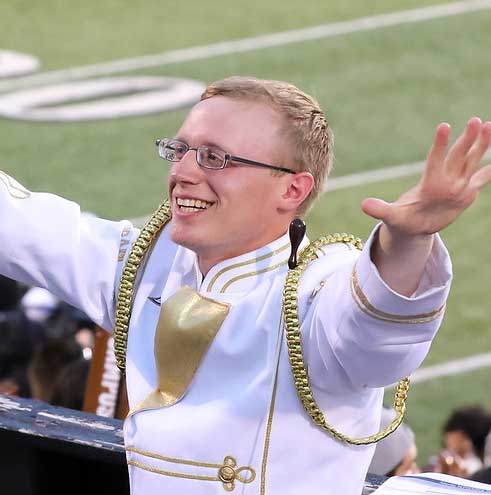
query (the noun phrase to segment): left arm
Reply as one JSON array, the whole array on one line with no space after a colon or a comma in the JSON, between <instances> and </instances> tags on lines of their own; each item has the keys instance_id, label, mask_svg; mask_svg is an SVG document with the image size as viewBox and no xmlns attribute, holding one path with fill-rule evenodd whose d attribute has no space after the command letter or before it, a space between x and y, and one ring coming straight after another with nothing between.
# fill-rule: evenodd
<instances>
[{"instance_id":1,"label":"left arm","mask_svg":"<svg viewBox=\"0 0 491 495\"><path fill-rule=\"evenodd\" d=\"M372 247L371 256L382 278L392 290L404 296L410 296L415 292L419 285L432 249L435 234L449 225L468 207L475 201L481 188L491 181L491 165L480 168L480 162L491 141L491 122L481 123L480 118L474 117L468 123L465 130L452 147L447 151L450 133L450 125L442 123L438 126L432 147L429 153L425 170L418 185L405 193L395 203L388 203L379 199L369 198L362 203L362 208L365 213L383 222L376 240Z\"/></svg>"}]
</instances>

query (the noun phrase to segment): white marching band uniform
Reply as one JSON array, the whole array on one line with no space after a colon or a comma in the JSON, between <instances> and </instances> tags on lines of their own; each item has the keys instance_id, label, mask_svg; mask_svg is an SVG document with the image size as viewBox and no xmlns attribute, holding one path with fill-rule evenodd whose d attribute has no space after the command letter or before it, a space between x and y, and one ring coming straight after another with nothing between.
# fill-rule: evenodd
<instances>
[{"instance_id":1,"label":"white marching band uniform","mask_svg":"<svg viewBox=\"0 0 491 495\"><path fill-rule=\"evenodd\" d=\"M195 253L172 242L165 227L146 262L133 306L127 349L127 382L130 410L123 429L133 495L174 494L260 494L287 495L335 493L345 495L359 495L375 446L350 446L335 439L315 425L303 409L295 389L286 346L282 318L282 294L290 248L287 234L257 250L217 264L202 278ZM350 437L364 437L378 432L384 387L415 371L424 358L442 318L451 278L451 264L446 249L437 237L418 290L410 298L396 294L382 281L369 256L373 233L362 252L345 243L324 247L318 259L310 264L300 279L298 295L304 355L314 395L328 422ZM128 222L114 222L80 215L80 206L51 194L30 193L8 175L0 173L0 209L3 218L0 233L0 272L21 282L47 288L58 297L85 311L97 324L109 330L114 326L115 300L125 258L139 231ZM183 398L169 407L146 407L145 400L158 386L158 372L154 356L154 339L161 305L184 286L189 286L205 298L225 303L229 311ZM220 476L228 466L232 481L225 483Z\"/></svg>"}]
</instances>

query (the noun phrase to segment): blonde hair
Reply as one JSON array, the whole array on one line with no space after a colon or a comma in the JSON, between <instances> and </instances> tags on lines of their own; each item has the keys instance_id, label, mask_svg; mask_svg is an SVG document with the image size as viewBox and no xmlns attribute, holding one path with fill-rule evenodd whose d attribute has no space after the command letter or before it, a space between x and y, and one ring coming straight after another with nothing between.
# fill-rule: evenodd
<instances>
[{"instance_id":1,"label":"blonde hair","mask_svg":"<svg viewBox=\"0 0 491 495\"><path fill-rule=\"evenodd\" d=\"M311 173L314 179L314 185L312 190L299 208L299 213L303 214L307 211L322 190L333 164L333 135L324 114L317 101L291 84L281 81L256 79L252 77L235 76L211 83L202 95L201 101L219 95L237 99L257 101L261 100L279 113L284 119L284 134L290 145L288 149L294 150L292 156L282 158L291 161L296 171L306 171Z\"/></svg>"}]
</instances>

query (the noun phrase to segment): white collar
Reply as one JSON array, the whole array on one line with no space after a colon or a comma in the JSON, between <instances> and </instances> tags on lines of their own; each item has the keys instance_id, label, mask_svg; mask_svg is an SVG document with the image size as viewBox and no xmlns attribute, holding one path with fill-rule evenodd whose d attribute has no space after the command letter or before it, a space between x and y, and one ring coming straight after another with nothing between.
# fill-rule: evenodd
<instances>
[{"instance_id":1,"label":"white collar","mask_svg":"<svg viewBox=\"0 0 491 495\"><path fill-rule=\"evenodd\" d=\"M291 249L288 232L276 240L260 248L233 258L223 261L212 267L199 286L202 293L218 293L245 292L253 288L266 278L277 272L286 272L288 268L287 264ZM309 244L308 238L304 238L300 246L299 251ZM197 263L194 264L200 275Z\"/></svg>"}]
</instances>

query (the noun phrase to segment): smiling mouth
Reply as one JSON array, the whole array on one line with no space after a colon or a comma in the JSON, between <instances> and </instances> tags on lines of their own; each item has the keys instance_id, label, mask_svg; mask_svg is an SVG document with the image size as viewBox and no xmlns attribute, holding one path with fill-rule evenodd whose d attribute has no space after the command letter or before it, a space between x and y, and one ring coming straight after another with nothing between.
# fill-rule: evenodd
<instances>
[{"instance_id":1,"label":"smiling mouth","mask_svg":"<svg viewBox=\"0 0 491 495\"><path fill-rule=\"evenodd\" d=\"M179 211L188 213L195 212L201 212L211 207L214 203L198 199L188 198L176 198L176 204Z\"/></svg>"}]
</instances>

